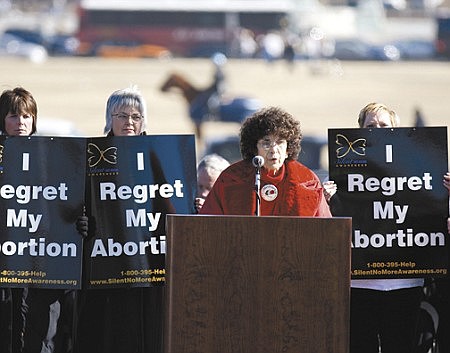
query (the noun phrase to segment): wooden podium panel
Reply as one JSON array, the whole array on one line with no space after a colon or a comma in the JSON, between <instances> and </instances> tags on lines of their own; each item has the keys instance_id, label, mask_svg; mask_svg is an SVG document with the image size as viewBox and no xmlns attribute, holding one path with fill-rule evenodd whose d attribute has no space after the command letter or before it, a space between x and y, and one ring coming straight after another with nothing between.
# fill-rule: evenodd
<instances>
[{"instance_id":1,"label":"wooden podium panel","mask_svg":"<svg viewBox=\"0 0 450 353\"><path fill-rule=\"evenodd\" d=\"M164 348L166 353L348 353L351 231L351 218L313 218L283 217L167 215L166 308Z\"/></svg>"}]
</instances>

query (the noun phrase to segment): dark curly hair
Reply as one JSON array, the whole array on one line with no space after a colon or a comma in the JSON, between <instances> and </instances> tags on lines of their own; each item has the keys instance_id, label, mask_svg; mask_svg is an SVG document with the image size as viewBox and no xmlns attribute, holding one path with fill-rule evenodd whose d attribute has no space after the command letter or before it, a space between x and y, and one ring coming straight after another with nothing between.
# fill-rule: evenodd
<instances>
[{"instance_id":1,"label":"dark curly hair","mask_svg":"<svg viewBox=\"0 0 450 353\"><path fill-rule=\"evenodd\" d=\"M295 119L291 114L278 107L267 107L256 112L246 119L243 124L240 131L240 149L243 160L251 160L257 153L257 141L268 135L273 135L279 138L286 139L287 143L287 159L296 160L301 150L302 133L300 127L300 122Z\"/></svg>"}]
</instances>

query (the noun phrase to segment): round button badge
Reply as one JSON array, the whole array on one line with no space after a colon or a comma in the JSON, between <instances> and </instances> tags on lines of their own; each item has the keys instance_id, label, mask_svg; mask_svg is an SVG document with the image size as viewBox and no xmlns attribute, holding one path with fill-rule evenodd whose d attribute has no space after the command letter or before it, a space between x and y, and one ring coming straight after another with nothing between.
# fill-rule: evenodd
<instances>
[{"instance_id":1,"label":"round button badge","mask_svg":"<svg viewBox=\"0 0 450 353\"><path fill-rule=\"evenodd\" d=\"M275 200L278 195L278 190L275 185L270 184L266 184L261 190L261 195L263 199L267 201L271 201Z\"/></svg>"}]
</instances>

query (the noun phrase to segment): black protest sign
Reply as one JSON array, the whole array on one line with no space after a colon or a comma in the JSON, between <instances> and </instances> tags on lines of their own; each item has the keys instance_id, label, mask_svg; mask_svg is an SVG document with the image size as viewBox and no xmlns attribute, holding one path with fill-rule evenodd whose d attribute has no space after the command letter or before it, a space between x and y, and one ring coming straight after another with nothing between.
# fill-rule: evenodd
<instances>
[{"instance_id":1,"label":"black protest sign","mask_svg":"<svg viewBox=\"0 0 450 353\"><path fill-rule=\"evenodd\" d=\"M0 137L0 287L19 287L71 289L81 289L82 239L76 229L76 219L82 214L84 201L85 149L85 139L54 137Z\"/></svg>"},{"instance_id":2,"label":"black protest sign","mask_svg":"<svg viewBox=\"0 0 450 353\"><path fill-rule=\"evenodd\" d=\"M85 284L87 288L145 287L163 285L165 280L165 258L166 246L165 223L166 214L188 214L193 212L194 195L196 184L195 140L193 135L155 135L149 136L92 138L87 140L87 172L88 200L87 209L90 219L90 235L85 244Z\"/></svg>"},{"instance_id":3,"label":"black protest sign","mask_svg":"<svg viewBox=\"0 0 450 353\"><path fill-rule=\"evenodd\" d=\"M448 215L448 193L442 184L443 176L447 170L447 132L445 127L429 127L425 128L361 129L330 129L328 133L330 178L336 182L338 190L331 200L333 216L351 216L353 225L352 246L352 278L392 278L437 277L446 275L448 267L448 238L446 222Z\"/></svg>"}]
</instances>

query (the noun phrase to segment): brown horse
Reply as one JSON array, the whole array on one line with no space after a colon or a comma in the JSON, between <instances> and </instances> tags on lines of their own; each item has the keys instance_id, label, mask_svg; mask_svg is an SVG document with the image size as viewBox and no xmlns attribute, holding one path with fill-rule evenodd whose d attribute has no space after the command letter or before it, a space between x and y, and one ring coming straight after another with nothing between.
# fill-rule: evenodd
<instances>
[{"instance_id":1,"label":"brown horse","mask_svg":"<svg viewBox=\"0 0 450 353\"><path fill-rule=\"evenodd\" d=\"M204 121L211 120L215 120L219 121L241 123L243 119L261 107L260 102L252 98L238 97L233 98L225 102L221 101L220 97L217 91L217 83L213 82L210 86L204 89L197 88L186 80L183 76L177 73L171 73L161 87L161 91L166 92L174 89L182 94L189 106L189 115L195 124L197 137L201 139L201 125Z\"/></svg>"},{"instance_id":2,"label":"brown horse","mask_svg":"<svg viewBox=\"0 0 450 353\"><path fill-rule=\"evenodd\" d=\"M177 73L171 73L160 89L163 92L167 92L174 88L179 90L183 96L186 100L188 104L191 104L196 97L206 90L201 90L195 87L190 83L181 75Z\"/></svg>"},{"instance_id":3,"label":"brown horse","mask_svg":"<svg viewBox=\"0 0 450 353\"><path fill-rule=\"evenodd\" d=\"M198 102L198 105L203 104L207 111L207 103L208 97L214 93L214 87L212 86L202 90L195 87L190 83L181 75L177 73L171 73L160 89L163 92L167 92L174 89L179 91L182 94L189 106L189 114L195 124L196 134L201 139L201 124L205 118L203 116L197 117L193 117L192 106L196 100L200 97L204 97L204 102Z\"/></svg>"}]
</instances>

